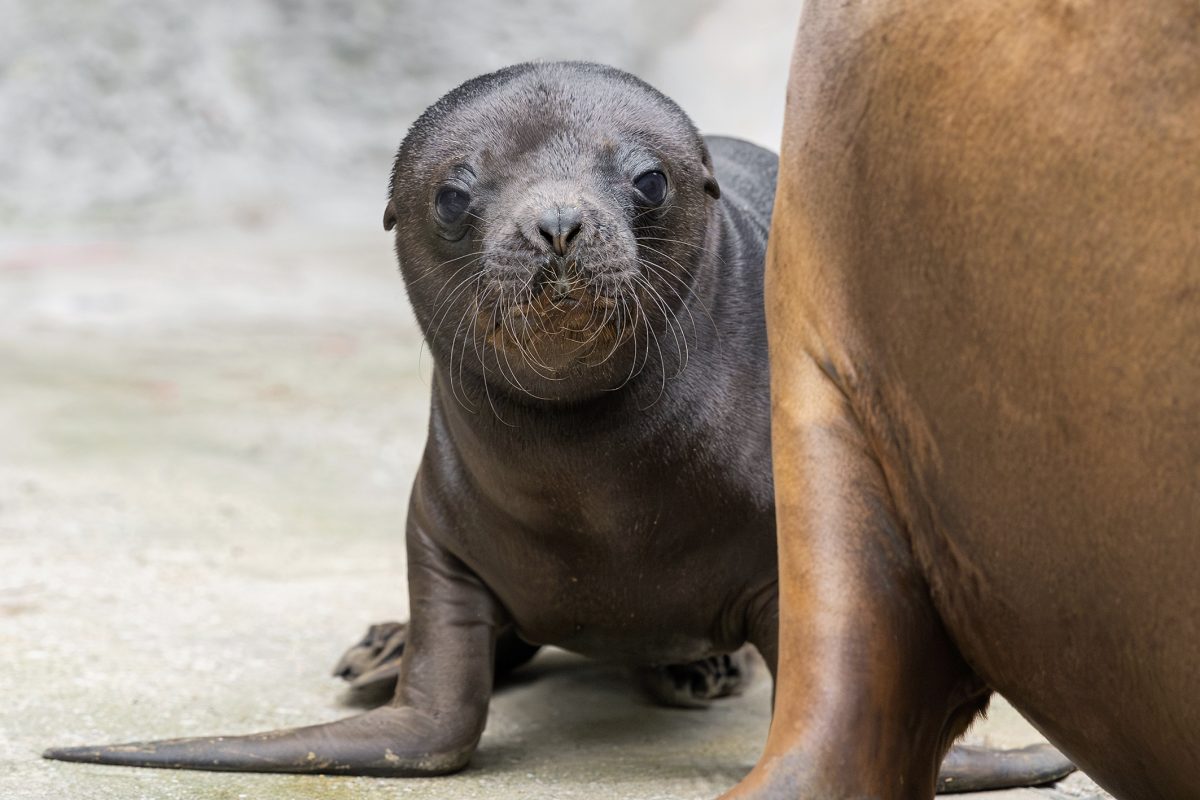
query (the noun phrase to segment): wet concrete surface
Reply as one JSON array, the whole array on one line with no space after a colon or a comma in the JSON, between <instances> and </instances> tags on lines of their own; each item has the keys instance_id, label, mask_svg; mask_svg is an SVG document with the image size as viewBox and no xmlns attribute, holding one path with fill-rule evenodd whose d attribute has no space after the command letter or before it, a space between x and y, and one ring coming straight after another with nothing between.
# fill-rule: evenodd
<instances>
[{"instance_id":1,"label":"wet concrete surface","mask_svg":"<svg viewBox=\"0 0 1200 800\"><path fill-rule=\"evenodd\" d=\"M356 703L328 673L339 655L373 621L406 617L402 531L408 488L422 448L427 411L428 359L408 310L386 235L372 231L320 234L295 230L122 241L0 241L0 697L0 798L34 798L436 798L713 798L752 767L767 731L770 689L764 676L743 696L702 711L656 709L641 696L621 669L554 651L542 654L497 693L480 750L467 772L446 779L408 780L187 773L54 763L38 758L45 746L249 731L330 720L354 712ZM1039 739L1011 708L1000 702L971 740L1015 747ZM992 793L991 799L1104 797L1083 775L1052 788Z\"/></svg>"}]
</instances>

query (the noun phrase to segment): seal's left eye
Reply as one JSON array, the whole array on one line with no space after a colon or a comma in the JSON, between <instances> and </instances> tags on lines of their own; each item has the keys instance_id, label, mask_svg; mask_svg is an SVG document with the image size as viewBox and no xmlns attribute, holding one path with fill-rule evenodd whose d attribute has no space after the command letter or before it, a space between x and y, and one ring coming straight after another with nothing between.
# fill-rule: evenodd
<instances>
[{"instance_id":1,"label":"seal's left eye","mask_svg":"<svg viewBox=\"0 0 1200 800\"><path fill-rule=\"evenodd\" d=\"M458 222L466 212L470 203L470 195L464 190L452 187L445 187L438 192L435 202L435 206L438 217L443 223L450 224Z\"/></svg>"},{"instance_id":2,"label":"seal's left eye","mask_svg":"<svg viewBox=\"0 0 1200 800\"><path fill-rule=\"evenodd\" d=\"M644 172L634 180L634 186L649 204L655 206L662 204L666 198L667 190L667 180L665 175L659 170Z\"/></svg>"}]
</instances>

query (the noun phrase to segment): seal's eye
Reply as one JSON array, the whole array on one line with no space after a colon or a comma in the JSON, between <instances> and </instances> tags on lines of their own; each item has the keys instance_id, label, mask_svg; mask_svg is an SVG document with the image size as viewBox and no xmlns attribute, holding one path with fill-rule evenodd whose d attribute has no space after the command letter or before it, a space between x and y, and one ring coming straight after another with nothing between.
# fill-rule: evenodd
<instances>
[{"instance_id":1,"label":"seal's eye","mask_svg":"<svg viewBox=\"0 0 1200 800\"><path fill-rule=\"evenodd\" d=\"M453 187L444 187L438 193L435 200L436 213L440 221L446 224L453 224L461 220L470 205L470 194L463 190Z\"/></svg>"},{"instance_id":2,"label":"seal's eye","mask_svg":"<svg viewBox=\"0 0 1200 800\"><path fill-rule=\"evenodd\" d=\"M667 177L661 172L656 170L643 173L634 180L634 186L643 197L650 205L655 206L662 204L666 198L667 188Z\"/></svg>"}]
</instances>

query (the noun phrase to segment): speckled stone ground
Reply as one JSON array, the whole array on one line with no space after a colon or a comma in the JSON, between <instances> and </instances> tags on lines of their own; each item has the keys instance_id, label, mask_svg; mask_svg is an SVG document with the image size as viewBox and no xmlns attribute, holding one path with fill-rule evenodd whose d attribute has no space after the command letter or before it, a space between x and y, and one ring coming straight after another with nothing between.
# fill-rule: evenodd
<instances>
[{"instance_id":1,"label":"speckled stone ground","mask_svg":"<svg viewBox=\"0 0 1200 800\"><path fill-rule=\"evenodd\" d=\"M222 237L177 237L153 241L0 242L0 697L0 798L140 799L145 798L521 798L711 799L751 768L766 733L770 690L762 680L745 696L700 713L651 707L616 669L554 651L541 656L498 694L480 750L470 769L455 777L422 781L184 773L43 762L37 754L48 745L252 730L333 719L356 710L327 670L368 622L406 615L401 530L407 493L424 434L427 389L416 335L383 233L324 235L293 231ZM1015 713L1001 704L973 738L1007 746L1037 738ZM993 799L1103 796L1079 775L1054 789L995 793Z\"/></svg>"}]
</instances>

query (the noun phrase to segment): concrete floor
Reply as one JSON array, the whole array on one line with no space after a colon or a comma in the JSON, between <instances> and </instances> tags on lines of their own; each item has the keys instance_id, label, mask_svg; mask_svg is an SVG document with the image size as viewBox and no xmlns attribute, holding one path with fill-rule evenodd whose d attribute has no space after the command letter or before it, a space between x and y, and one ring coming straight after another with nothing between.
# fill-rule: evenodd
<instances>
[{"instance_id":1,"label":"concrete floor","mask_svg":"<svg viewBox=\"0 0 1200 800\"><path fill-rule=\"evenodd\" d=\"M0 242L0 697L0 798L34 798L396 798L713 798L753 765L767 730L770 688L762 679L744 696L699 713L651 707L616 669L557 652L544 654L497 694L479 753L466 773L438 780L402 780L184 773L43 762L37 754L48 745L247 731L333 719L356 710L328 669L369 622L407 616L401 534L408 487L423 444L427 397L420 345L384 233L264 233L122 242ZM1010 708L1000 702L972 739L1002 745L1022 745L1039 738ZM993 793L993 800L1105 796L1081 775L1053 789Z\"/></svg>"}]
</instances>

